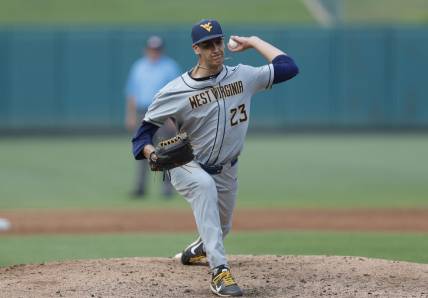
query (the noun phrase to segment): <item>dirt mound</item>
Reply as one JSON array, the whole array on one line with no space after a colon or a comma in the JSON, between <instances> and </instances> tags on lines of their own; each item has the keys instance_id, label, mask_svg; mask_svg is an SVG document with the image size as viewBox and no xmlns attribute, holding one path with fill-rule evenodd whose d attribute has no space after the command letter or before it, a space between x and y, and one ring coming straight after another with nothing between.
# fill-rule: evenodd
<instances>
[{"instance_id":1,"label":"dirt mound","mask_svg":"<svg viewBox=\"0 0 428 298\"><path fill-rule=\"evenodd\" d=\"M357 257L319 256L230 256L230 264L234 275L247 297L341 296L388 297L407 296L428 297L428 265ZM0 297L175 297L213 297L208 286L210 279L207 266L182 266L178 260L165 258L126 258L116 259L83 260L29 265L18 265L0 269Z\"/></svg>"}]
</instances>

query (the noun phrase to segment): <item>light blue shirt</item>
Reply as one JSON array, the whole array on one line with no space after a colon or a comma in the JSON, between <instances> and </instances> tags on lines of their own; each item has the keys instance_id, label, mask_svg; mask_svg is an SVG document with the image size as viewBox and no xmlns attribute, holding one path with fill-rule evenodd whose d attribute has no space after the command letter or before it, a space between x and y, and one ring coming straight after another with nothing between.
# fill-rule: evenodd
<instances>
[{"instance_id":1,"label":"light blue shirt","mask_svg":"<svg viewBox=\"0 0 428 298\"><path fill-rule=\"evenodd\" d=\"M153 61L145 57L139 59L133 64L129 74L125 92L127 97L131 96L135 97L137 109L147 109L152 102L156 93L170 81L176 78L181 73L178 64L172 59L162 55L161 58L155 61Z\"/></svg>"}]
</instances>

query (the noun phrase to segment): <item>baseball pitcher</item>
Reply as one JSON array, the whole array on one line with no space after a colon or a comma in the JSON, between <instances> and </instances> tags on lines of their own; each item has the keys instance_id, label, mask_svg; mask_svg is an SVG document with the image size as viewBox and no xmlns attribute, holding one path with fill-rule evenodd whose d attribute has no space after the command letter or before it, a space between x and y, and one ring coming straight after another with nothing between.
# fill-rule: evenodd
<instances>
[{"instance_id":1,"label":"baseball pitcher","mask_svg":"<svg viewBox=\"0 0 428 298\"><path fill-rule=\"evenodd\" d=\"M199 62L194 67L169 83L157 94L133 140L133 152L136 159L148 159L152 169L168 170L173 186L191 205L200 238L185 248L181 255L181 262L185 265L196 264L206 257L212 272L210 290L220 296L242 296L242 291L231 274L222 240L230 232L238 185L237 178L238 158L242 150L250 118L251 98L256 92L270 89L273 85L289 80L298 74L298 69L292 58L279 49L255 36L248 37L232 36L228 44L229 51L236 53L254 48L269 62L260 68L247 65L224 66L224 35L220 25L215 19L204 19L194 25L191 32L193 50ZM169 117L174 119L180 132L185 134L185 138L191 145L191 153L188 145L179 146L182 138L175 138L174 143L174 153L170 156L152 144L152 137L156 131ZM175 159L177 155L185 156L178 163ZM181 147L186 149L180 154Z\"/></svg>"}]
</instances>

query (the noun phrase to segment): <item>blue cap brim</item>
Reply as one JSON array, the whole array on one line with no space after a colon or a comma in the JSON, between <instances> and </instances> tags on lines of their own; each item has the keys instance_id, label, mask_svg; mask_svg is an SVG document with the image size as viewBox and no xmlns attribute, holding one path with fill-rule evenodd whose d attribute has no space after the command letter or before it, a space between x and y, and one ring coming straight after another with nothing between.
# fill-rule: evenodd
<instances>
[{"instance_id":1,"label":"blue cap brim","mask_svg":"<svg viewBox=\"0 0 428 298\"><path fill-rule=\"evenodd\" d=\"M220 37L224 37L224 35L222 34L218 34L214 35L210 35L200 39L192 44L193 45L195 45L202 42L213 39Z\"/></svg>"}]
</instances>

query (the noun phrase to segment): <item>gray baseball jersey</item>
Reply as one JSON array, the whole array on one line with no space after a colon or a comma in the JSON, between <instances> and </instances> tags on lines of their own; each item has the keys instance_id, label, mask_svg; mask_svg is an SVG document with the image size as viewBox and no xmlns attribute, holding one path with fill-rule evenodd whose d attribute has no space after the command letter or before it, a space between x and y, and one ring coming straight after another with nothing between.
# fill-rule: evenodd
<instances>
[{"instance_id":1,"label":"gray baseball jersey","mask_svg":"<svg viewBox=\"0 0 428 298\"><path fill-rule=\"evenodd\" d=\"M145 116L144 121L150 122L156 125L161 126L167 118L174 118L180 131L186 132L190 137L196 160L207 165L224 164L236 158L242 150L249 123L251 96L258 91L271 88L274 76L272 64L256 67L240 64L233 67L225 66L217 77L201 81L192 79L187 72L172 81L159 91Z\"/></svg>"},{"instance_id":2,"label":"gray baseball jersey","mask_svg":"<svg viewBox=\"0 0 428 298\"><path fill-rule=\"evenodd\" d=\"M250 105L252 95L258 91L271 87L273 80L273 66L269 64L261 67L254 67L243 65L232 67L225 66L218 76L205 80L195 80L185 73L165 86L156 96L154 101L146 114L144 120L160 126L167 118L175 118L179 130L186 132L190 137L196 159L185 166L170 170L171 181L176 190L188 201L192 208L199 234L202 239L209 263L211 268L227 264L227 260L223 242L223 238L227 235L231 228L233 210L235 205L237 192L237 162L232 163L242 150L250 116ZM209 173L202 169L199 163L207 165L222 165L222 172L214 175Z\"/></svg>"}]
</instances>

